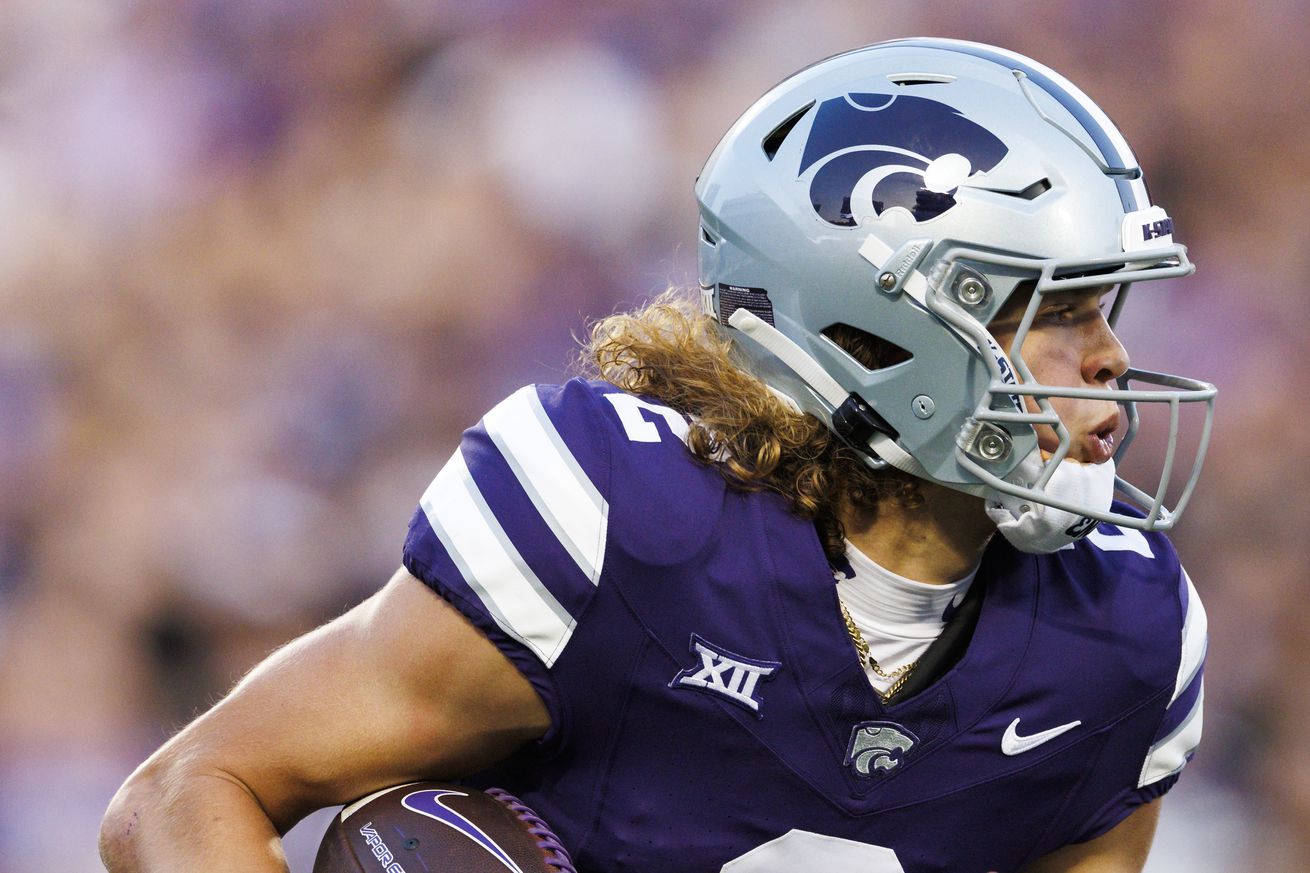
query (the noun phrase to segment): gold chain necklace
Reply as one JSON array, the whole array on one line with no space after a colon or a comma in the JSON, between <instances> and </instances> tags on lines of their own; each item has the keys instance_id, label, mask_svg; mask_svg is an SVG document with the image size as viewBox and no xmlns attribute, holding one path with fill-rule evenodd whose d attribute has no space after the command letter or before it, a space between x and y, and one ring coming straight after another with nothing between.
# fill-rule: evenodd
<instances>
[{"instance_id":1,"label":"gold chain necklace","mask_svg":"<svg viewBox=\"0 0 1310 873\"><path fill-rule=\"evenodd\" d=\"M868 644L854 622L845 603L839 598L839 603L846 628L862 662L867 663L876 675L884 679L895 680L886 692L878 691L884 704L903 687L918 664L918 660L894 669L889 672L884 671L870 652Z\"/></svg>"}]
</instances>

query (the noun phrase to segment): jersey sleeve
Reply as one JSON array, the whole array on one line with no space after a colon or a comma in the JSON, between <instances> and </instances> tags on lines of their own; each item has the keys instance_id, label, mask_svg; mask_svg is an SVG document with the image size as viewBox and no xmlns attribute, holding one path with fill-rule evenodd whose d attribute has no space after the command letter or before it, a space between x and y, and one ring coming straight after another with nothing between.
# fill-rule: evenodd
<instances>
[{"instance_id":1,"label":"jersey sleeve","mask_svg":"<svg viewBox=\"0 0 1310 873\"><path fill-rule=\"evenodd\" d=\"M1201 740L1204 691L1203 678L1208 639L1206 613L1193 584L1185 570L1180 570L1179 593L1184 615L1178 672L1170 699L1152 744L1144 760L1138 784L1139 791L1146 791L1177 775L1192 757ZM1159 791L1146 799L1152 799L1164 791Z\"/></svg>"},{"instance_id":2,"label":"jersey sleeve","mask_svg":"<svg viewBox=\"0 0 1310 873\"><path fill-rule=\"evenodd\" d=\"M530 681L557 722L559 701L548 672L568 645L578 620L590 603L603 568L609 510L609 451L607 431L597 423L597 395L589 384L576 379L563 386L527 386L501 402L464 434L460 445L423 494L403 546L404 567L456 607L488 636Z\"/></svg>"},{"instance_id":3,"label":"jersey sleeve","mask_svg":"<svg viewBox=\"0 0 1310 873\"><path fill-rule=\"evenodd\" d=\"M1186 764L1192 759L1201 739L1204 695L1203 675L1207 648L1207 619L1203 605L1189 576L1180 565L1177 591L1182 619L1181 629L1173 639L1178 651L1177 669L1167 703L1141 762L1136 785L1125 790L1099 812L1074 842L1085 842L1106 833L1140 806L1161 797L1173 787Z\"/></svg>"}]
</instances>

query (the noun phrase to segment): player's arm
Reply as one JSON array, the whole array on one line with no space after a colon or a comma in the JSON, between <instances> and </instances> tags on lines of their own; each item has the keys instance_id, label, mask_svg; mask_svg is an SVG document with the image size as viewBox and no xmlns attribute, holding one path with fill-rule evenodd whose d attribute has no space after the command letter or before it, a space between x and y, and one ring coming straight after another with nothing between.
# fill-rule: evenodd
<instances>
[{"instance_id":1,"label":"player's arm","mask_svg":"<svg viewBox=\"0 0 1310 873\"><path fill-rule=\"evenodd\" d=\"M1146 861L1153 841L1162 801L1158 799L1140 807L1108 832L1087 842L1064 847L1025 868L1024 873L1140 873Z\"/></svg>"},{"instance_id":2,"label":"player's arm","mask_svg":"<svg viewBox=\"0 0 1310 873\"><path fill-rule=\"evenodd\" d=\"M387 785L424 778L450 778L482 768L546 731L550 717L532 686L480 631L408 572L400 570L384 589L351 611L281 648L248 674L225 699L170 740L133 773L113 799L101 828L101 852L110 873L157 871L286 871L279 836L312 810L345 802Z\"/></svg>"}]
</instances>

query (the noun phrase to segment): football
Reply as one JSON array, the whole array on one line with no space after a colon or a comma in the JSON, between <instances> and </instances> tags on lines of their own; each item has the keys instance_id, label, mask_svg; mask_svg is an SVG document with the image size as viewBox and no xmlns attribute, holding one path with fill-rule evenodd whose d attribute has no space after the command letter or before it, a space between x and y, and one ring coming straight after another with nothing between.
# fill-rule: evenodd
<instances>
[{"instance_id":1,"label":"football","mask_svg":"<svg viewBox=\"0 0 1310 873\"><path fill-rule=\"evenodd\" d=\"M505 873L575 873L571 860L549 827L531 810L507 792L493 788L486 791L440 782L418 782L386 788L346 806L333 820L323 838L314 864L314 873Z\"/></svg>"}]
</instances>

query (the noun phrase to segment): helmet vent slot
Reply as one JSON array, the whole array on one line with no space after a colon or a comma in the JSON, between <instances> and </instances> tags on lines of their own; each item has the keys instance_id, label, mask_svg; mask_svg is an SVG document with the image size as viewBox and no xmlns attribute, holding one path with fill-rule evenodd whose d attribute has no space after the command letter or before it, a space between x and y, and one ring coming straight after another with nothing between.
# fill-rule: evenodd
<instances>
[{"instance_id":1,"label":"helmet vent slot","mask_svg":"<svg viewBox=\"0 0 1310 873\"><path fill-rule=\"evenodd\" d=\"M807 112L814 106L816 102L812 101L791 115L770 133L762 142L762 148L768 160L772 161L781 147L786 138Z\"/></svg>"},{"instance_id":2,"label":"helmet vent slot","mask_svg":"<svg viewBox=\"0 0 1310 873\"><path fill-rule=\"evenodd\" d=\"M1054 187L1048 178L1043 178L1018 191L1010 190L1000 190L992 188L980 188L983 190L1009 197L1031 201L1036 199Z\"/></svg>"},{"instance_id":3,"label":"helmet vent slot","mask_svg":"<svg viewBox=\"0 0 1310 873\"><path fill-rule=\"evenodd\" d=\"M1051 189L1052 185L1049 179L1044 178L1035 182L1017 193L1016 196L1029 201L1034 200Z\"/></svg>"},{"instance_id":4,"label":"helmet vent slot","mask_svg":"<svg viewBox=\"0 0 1310 873\"><path fill-rule=\"evenodd\" d=\"M913 356L909 351L888 340L863 330L844 323L835 323L824 329L820 334L867 371L872 372L890 367L910 360Z\"/></svg>"},{"instance_id":5,"label":"helmet vent slot","mask_svg":"<svg viewBox=\"0 0 1310 873\"><path fill-rule=\"evenodd\" d=\"M897 86L904 87L922 85L948 84L954 81L956 77L944 74L917 72L902 72L904 73L888 74L887 79Z\"/></svg>"},{"instance_id":6,"label":"helmet vent slot","mask_svg":"<svg viewBox=\"0 0 1310 873\"><path fill-rule=\"evenodd\" d=\"M718 241L703 224L700 229L702 239L704 242L712 247L716 247L718 245Z\"/></svg>"}]
</instances>

